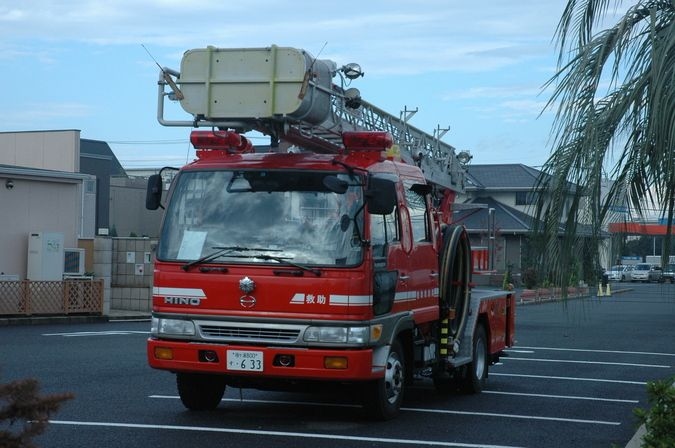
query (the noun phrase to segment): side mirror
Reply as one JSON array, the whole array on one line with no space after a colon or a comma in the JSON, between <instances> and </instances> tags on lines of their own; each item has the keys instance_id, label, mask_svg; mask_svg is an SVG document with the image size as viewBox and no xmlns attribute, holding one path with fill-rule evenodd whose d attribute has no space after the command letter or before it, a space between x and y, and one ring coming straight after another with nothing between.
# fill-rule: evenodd
<instances>
[{"instance_id":1,"label":"side mirror","mask_svg":"<svg viewBox=\"0 0 675 448\"><path fill-rule=\"evenodd\" d=\"M344 180L337 177L337 176L330 175L323 178L323 184L328 190L338 194L344 194L348 190L349 184L348 182Z\"/></svg>"},{"instance_id":2,"label":"side mirror","mask_svg":"<svg viewBox=\"0 0 675 448\"><path fill-rule=\"evenodd\" d=\"M368 206L368 210L371 214L382 215L386 215L392 213L397 203L396 185L394 181L389 179L376 177L370 177L369 182L369 187L366 193L366 201Z\"/></svg>"},{"instance_id":3,"label":"side mirror","mask_svg":"<svg viewBox=\"0 0 675 448\"><path fill-rule=\"evenodd\" d=\"M162 184L162 179L160 174L154 174L149 177L147 186L146 195L146 209L151 210L157 210L160 206L162 194L163 185Z\"/></svg>"}]
</instances>

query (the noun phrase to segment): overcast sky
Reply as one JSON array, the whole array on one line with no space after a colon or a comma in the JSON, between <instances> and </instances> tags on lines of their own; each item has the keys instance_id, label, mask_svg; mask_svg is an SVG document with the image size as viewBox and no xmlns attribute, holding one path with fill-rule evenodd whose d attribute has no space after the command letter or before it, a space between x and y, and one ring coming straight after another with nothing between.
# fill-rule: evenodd
<instances>
[{"instance_id":1,"label":"overcast sky","mask_svg":"<svg viewBox=\"0 0 675 448\"><path fill-rule=\"evenodd\" d=\"M459 0L408 0L323 2L299 0L201 0L197 2L170 0L109 0L105 2L78 0L33 0L23 2L0 0L0 74L2 93L0 131L79 129L83 138L107 141L125 167L181 165L195 156L187 141L190 129L162 127L155 118L158 69L143 45L161 65L178 69L183 51L213 45L219 47L264 47L272 44L301 48L342 65L358 61L366 75L353 83L367 101L397 116L404 107L420 110L410 123L430 133L438 126L450 129L443 140L459 149L471 151L474 164L519 163L540 167L550 153L549 136L552 111L539 116L550 94L541 88L554 72L557 55L553 35L566 0L505 0L486 2Z\"/></svg>"}]
</instances>

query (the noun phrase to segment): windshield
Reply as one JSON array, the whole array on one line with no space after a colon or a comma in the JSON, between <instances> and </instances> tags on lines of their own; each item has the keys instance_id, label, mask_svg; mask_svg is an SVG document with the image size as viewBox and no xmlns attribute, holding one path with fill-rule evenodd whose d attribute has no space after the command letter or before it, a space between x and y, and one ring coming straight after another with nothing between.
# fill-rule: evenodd
<instances>
[{"instance_id":1,"label":"windshield","mask_svg":"<svg viewBox=\"0 0 675 448\"><path fill-rule=\"evenodd\" d=\"M359 236L363 236L362 187L358 178L351 178L346 174L299 171L251 171L185 171L179 176L167 208L157 255L160 260L193 262L207 256L210 263L253 263L340 266L361 263L363 249ZM350 185L342 195L329 190L322 181L327 176L336 176Z\"/></svg>"}]
</instances>

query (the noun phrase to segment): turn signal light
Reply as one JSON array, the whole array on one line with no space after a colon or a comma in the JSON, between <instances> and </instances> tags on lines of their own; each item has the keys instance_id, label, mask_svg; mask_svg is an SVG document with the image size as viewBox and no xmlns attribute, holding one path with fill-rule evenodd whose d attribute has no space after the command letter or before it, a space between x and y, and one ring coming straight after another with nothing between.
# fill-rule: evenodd
<instances>
[{"instance_id":1,"label":"turn signal light","mask_svg":"<svg viewBox=\"0 0 675 448\"><path fill-rule=\"evenodd\" d=\"M348 369L348 361L346 357L324 357L324 367L327 369Z\"/></svg>"},{"instance_id":2,"label":"turn signal light","mask_svg":"<svg viewBox=\"0 0 675 448\"><path fill-rule=\"evenodd\" d=\"M154 350L154 355L156 359L168 360L172 360L173 358L173 352L171 348L161 347L155 347Z\"/></svg>"}]
</instances>

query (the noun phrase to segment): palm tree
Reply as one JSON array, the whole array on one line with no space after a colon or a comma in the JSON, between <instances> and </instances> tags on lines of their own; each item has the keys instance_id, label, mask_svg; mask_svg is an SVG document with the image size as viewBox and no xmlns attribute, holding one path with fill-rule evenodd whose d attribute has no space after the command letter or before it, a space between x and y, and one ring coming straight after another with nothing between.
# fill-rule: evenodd
<instances>
[{"instance_id":1,"label":"palm tree","mask_svg":"<svg viewBox=\"0 0 675 448\"><path fill-rule=\"evenodd\" d=\"M667 220L668 231L664 241L663 258L667 261L675 201L675 3L669 0L643 0L635 2L613 26L597 32L601 19L606 19L610 4L619 6L627 3L620 0L569 0L555 34L559 46L558 71L545 85L554 91L546 107L558 108L551 132L553 149L542 170L541 185L548 194L542 195L538 210L548 260L541 260L558 272L563 272L574 256L580 222L589 223L591 231L584 242L598 243L602 224L616 204L628 204L640 216L647 207L658 209ZM608 176L615 181L603 199L600 195L602 180ZM598 267L598 255L595 249L593 264ZM561 222L564 235L560 237Z\"/></svg>"}]
</instances>

